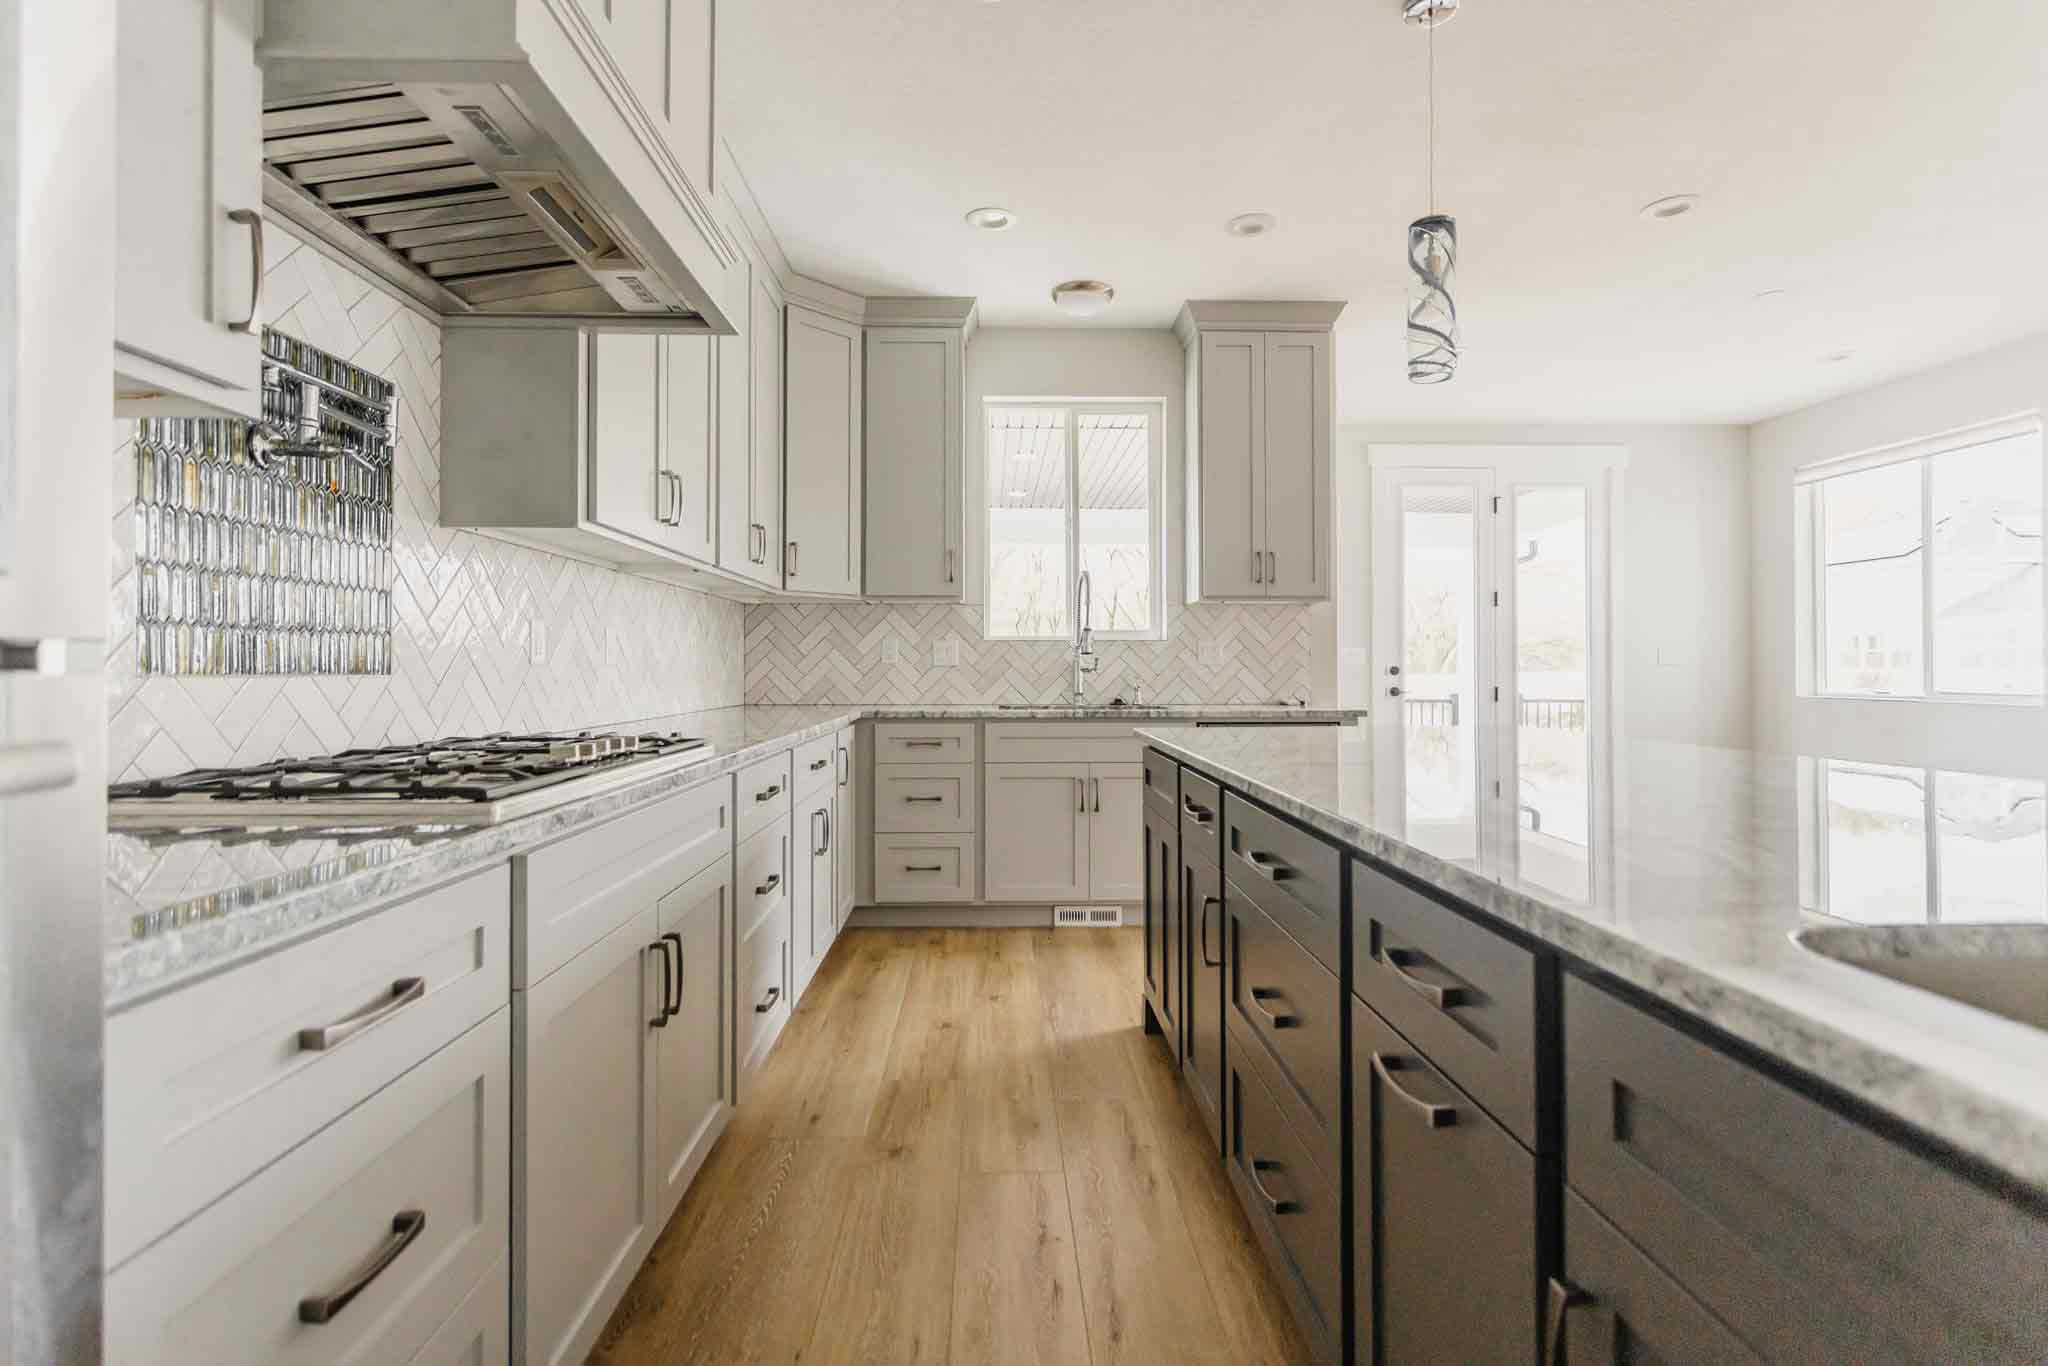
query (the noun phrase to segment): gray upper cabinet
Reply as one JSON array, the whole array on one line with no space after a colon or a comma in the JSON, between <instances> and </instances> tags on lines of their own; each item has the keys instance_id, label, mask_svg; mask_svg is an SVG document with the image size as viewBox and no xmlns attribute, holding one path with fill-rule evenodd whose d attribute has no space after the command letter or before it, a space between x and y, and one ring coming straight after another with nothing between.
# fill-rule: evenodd
<instances>
[{"instance_id":1,"label":"gray upper cabinet","mask_svg":"<svg viewBox=\"0 0 2048 1366\"><path fill-rule=\"evenodd\" d=\"M961 600L965 576L960 560L964 535L965 349L973 324L972 300L869 300L866 339L866 488L865 589L869 596ZM873 325L877 319L919 317L914 325Z\"/></svg>"},{"instance_id":2,"label":"gray upper cabinet","mask_svg":"<svg viewBox=\"0 0 2048 1366\"><path fill-rule=\"evenodd\" d=\"M635 100L659 132L676 166L701 195L710 194L714 156L714 0L578 0L578 6L622 75Z\"/></svg>"},{"instance_id":3,"label":"gray upper cabinet","mask_svg":"<svg viewBox=\"0 0 2048 1366\"><path fill-rule=\"evenodd\" d=\"M111 90L117 117L116 171L120 190L116 229L113 373L117 414L259 417L262 259L261 76L254 56L258 0L120 0L116 23L118 78Z\"/></svg>"},{"instance_id":4,"label":"gray upper cabinet","mask_svg":"<svg viewBox=\"0 0 2048 1366\"><path fill-rule=\"evenodd\" d=\"M1334 436L1332 327L1342 304L1195 301L1184 307L1177 328L1186 352L1188 393L1188 599L1324 599L1330 595L1331 458Z\"/></svg>"},{"instance_id":5,"label":"gray upper cabinet","mask_svg":"<svg viewBox=\"0 0 2048 1366\"><path fill-rule=\"evenodd\" d=\"M727 232L741 248L741 258L727 278L728 312L742 325L740 335L721 337L717 344L717 446L720 489L717 563L722 570L768 588L782 587L782 299L769 265L761 258L752 235L735 207L727 201Z\"/></svg>"},{"instance_id":6,"label":"gray upper cabinet","mask_svg":"<svg viewBox=\"0 0 2048 1366\"><path fill-rule=\"evenodd\" d=\"M786 311L785 372L785 585L790 592L857 596L862 580L862 459L863 337L859 325L793 303Z\"/></svg>"}]
</instances>

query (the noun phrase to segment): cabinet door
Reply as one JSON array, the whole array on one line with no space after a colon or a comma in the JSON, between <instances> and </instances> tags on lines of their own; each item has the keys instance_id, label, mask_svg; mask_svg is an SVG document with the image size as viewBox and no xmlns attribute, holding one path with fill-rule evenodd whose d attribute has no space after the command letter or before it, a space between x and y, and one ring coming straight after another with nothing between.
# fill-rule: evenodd
<instances>
[{"instance_id":1,"label":"cabinet door","mask_svg":"<svg viewBox=\"0 0 2048 1366\"><path fill-rule=\"evenodd\" d=\"M858 831L857 795L860 787L854 780L854 732L849 729L839 732L835 751L835 803L832 833L835 887L835 936L853 910L856 898Z\"/></svg>"},{"instance_id":2,"label":"cabinet door","mask_svg":"<svg viewBox=\"0 0 2048 1366\"><path fill-rule=\"evenodd\" d=\"M730 1019L732 960L732 860L723 858L657 904L657 921L672 975L669 987L676 1010L658 1029L654 1149L659 1196L659 1224L667 1220L728 1120L732 1105Z\"/></svg>"},{"instance_id":3,"label":"cabinet door","mask_svg":"<svg viewBox=\"0 0 2048 1366\"><path fill-rule=\"evenodd\" d=\"M705 336L674 335L662 337L660 466L669 486L659 508L668 520L660 536L663 543L689 557L707 563L715 562L718 530L717 431L715 419L716 339Z\"/></svg>"},{"instance_id":4,"label":"cabinet door","mask_svg":"<svg viewBox=\"0 0 2048 1366\"><path fill-rule=\"evenodd\" d=\"M1176 1057L1181 1047L1178 1016L1182 986L1177 977L1180 937L1178 931L1180 872L1177 820L1154 805L1145 805L1142 816L1144 969L1144 994Z\"/></svg>"},{"instance_id":5,"label":"cabinet door","mask_svg":"<svg viewBox=\"0 0 2048 1366\"><path fill-rule=\"evenodd\" d=\"M1265 545L1258 535L1266 521L1266 488L1259 475L1266 432L1265 334L1256 332L1203 332L1200 337L1200 583L1203 597L1243 598L1265 595Z\"/></svg>"},{"instance_id":6,"label":"cabinet door","mask_svg":"<svg viewBox=\"0 0 2048 1366\"><path fill-rule=\"evenodd\" d=\"M1182 1076L1219 1152L1223 1145L1224 1029L1223 1023L1225 930L1221 876L1212 863L1183 855L1177 901L1182 939L1180 984L1184 985Z\"/></svg>"},{"instance_id":7,"label":"cabinet door","mask_svg":"<svg viewBox=\"0 0 2048 1366\"><path fill-rule=\"evenodd\" d=\"M1535 1354L1538 1332L1537 1166L1535 1158L1373 1012L1353 998L1350 1005L1353 1032L1354 1236L1377 1266L1378 1304L1367 1304L1374 1277L1361 1273L1355 1284L1355 1314L1375 1325L1381 1358L1387 1362L1528 1360Z\"/></svg>"},{"instance_id":8,"label":"cabinet door","mask_svg":"<svg viewBox=\"0 0 2048 1366\"><path fill-rule=\"evenodd\" d=\"M866 339L866 488L865 592L872 596L960 599L962 591L958 553L962 527L964 345L960 333L948 328L868 328Z\"/></svg>"},{"instance_id":9,"label":"cabinet door","mask_svg":"<svg viewBox=\"0 0 2048 1366\"><path fill-rule=\"evenodd\" d=\"M1085 900L1089 893L1091 807L1088 764L988 764L985 769L986 798L983 821L986 849L986 894L988 901L1034 903Z\"/></svg>"},{"instance_id":10,"label":"cabinet door","mask_svg":"<svg viewBox=\"0 0 2048 1366\"><path fill-rule=\"evenodd\" d=\"M800 1000L829 948L833 935L835 896L832 861L832 796L830 788L816 791L799 805L792 833L795 844L793 859L798 870L792 893L792 951L795 997Z\"/></svg>"},{"instance_id":11,"label":"cabinet door","mask_svg":"<svg viewBox=\"0 0 2048 1366\"><path fill-rule=\"evenodd\" d=\"M259 5L253 0L121 0L116 23L118 82L103 93L117 104L116 168L120 189L115 260L115 329L116 398L134 400L134 411L258 417L260 369L254 242L261 225L228 218L261 211L261 78L254 54Z\"/></svg>"},{"instance_id":12,"label":"cabinet door","mask_svg":"<svg viewBox=\"0 0 2048 1366\"><path fill-rule=\"evenodd\" d=\"M514 1331L527 1363L580 1363L624 1291L659 1226L658 1188L652 1149L659 999L657 917L653 904L523 993L515 993L515 1041L524 1080L516 1119L524 1158L515 1208L521 1211L515 1234L515 1308L523 1311Z\"/></svg>"},{"instance_id":13,"label":"cabinet door","mask_svg":"<svg viewBox=\"0 0 2048 1366\"><path fill-rule=\"evenodd\" d=\"M1702 1366L1745 1366L1763 1359L1571 1190L1564 1195L1565 1261L1569 1282L1550 1282L1546 1296L1544 1362L1566 1361L1576 1366L1624 1366L1628 1363L1664 1361L1698 1363ZM1555 1350L1560 1341L1565 1351L1560 1357Z\"/></svg>"},{"instance_id":14,"label":"cabinet door","mask_svg":"<svg viewBox=\"0 0 2048 1366\"><path fill-rule=\"evenodd\" d=\"M1134 837L1141 829L1145 810L1143 768L1141 763L1097 763L1089 766L1091 816L1089 900L1137 903L1143 896L1142 842Z\"/></svg>"},{"instance_id":15,"label":"cabinet door","mask_svg":"<svg viewBox=\"0 0 2048 1366\"><path fill-rule=\"evenodd\" d=\"M858 326L793 305L787 309L786 432L786 588L807 593L856 595L861 587L861 332Z\"/></svg>"},{"instance_id":16,"label":"cabinet door","mask_svg":"<svg viewBox=\"0 0 2048 1366\"><path fill-rule=\"evenodd\" d=\"M758 573L758 538L753 525L752 502L754 493L751 388L751 345L745 332L715 338L717 391L718 540L717 563L723 569L751 578ZM731 311L743 329L749 316L745 304L752 296L751 267L744 258L734 266L735 291L743 306Z\"/></svg>"},{"instance_id":17,"label":"cabinet door","mask_svg":"<svg viewBox=\"0 0 2048 1366\"><path fill-rule=\"evenodd\" d=\"M662 481L658 397L663 382L659 337L650 333L596 332L588 338L588 384L590 509L592 521L651 542L664 542L670 529L665 523L671 499Z\"/></svg>"},{"instance_id":18,"label":"cabinet door","mask_svg":"<svg viewBox=\"0 0 2048 1366\"><path fill-rule=\"evenodd\" d=\"M771 586L781 586L784 577L783 536L784 451L783 446L783 332L782 305L769 272L757 265L754 271L750 332L752 354L753 448L753 516L761 549L756 575Z\"/></svg>"},{"instance_id":19,"label":"cabinet door","mask_svg":"<svg viewBox=\"0 0 2048 1366\"><path fill-rule=\"evenodd\" d=\"M1264 435L1261 468L1263 530L1259 540L1265 552L1265 594L1276 597L1321 598L1329 596L1329 542L1331 406L1331 337L1325 333L1267 333L1264 338Z\"/></svg>"}]
</instances>

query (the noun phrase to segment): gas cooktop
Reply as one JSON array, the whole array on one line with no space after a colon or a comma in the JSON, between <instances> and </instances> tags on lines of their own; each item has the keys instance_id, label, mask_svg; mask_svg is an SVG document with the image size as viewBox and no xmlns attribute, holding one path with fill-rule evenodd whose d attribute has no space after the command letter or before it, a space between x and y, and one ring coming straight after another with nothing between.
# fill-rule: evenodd
<instances>
[{"instance_id":1,"label":"gas cooktop","mask_svg":"<svg viewBox=\"0 0 2048 1366\"><path fill-rule=\"evenodd\" d=\"M712 757L708 741L675 734L575 733L457 737L423 743L348 750L331 756L284 760L244 767L195 770L171 777L119 783L109 787L109 822L115 826L328 824L339 823L488 825L647 778Z\"/></svg>"}]
</instances>

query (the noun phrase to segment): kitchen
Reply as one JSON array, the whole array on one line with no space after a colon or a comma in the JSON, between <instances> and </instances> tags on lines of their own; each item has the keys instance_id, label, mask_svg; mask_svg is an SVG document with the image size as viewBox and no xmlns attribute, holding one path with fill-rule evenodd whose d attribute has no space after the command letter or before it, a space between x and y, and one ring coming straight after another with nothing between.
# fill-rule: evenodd
<instances>
[{"instance_id":1,"label":"kitchen","mask_svg":"<svg viewBox=\"0 0 2048 1366\"><path fill-rule=\"evenodd\" d=\"M1273 15L1023 0L738 6L672 1L23 0L1 19L0 363L0 1157L10 1179L0 1363L225 1362L2044 1360L2048 1349L2048 744L2040 551L2048 284L2040 259L2043 13L2011 0L1969 18L1926 5L1502 7L1476 0L1326 0Z\"/></svg>"}]
</instances>

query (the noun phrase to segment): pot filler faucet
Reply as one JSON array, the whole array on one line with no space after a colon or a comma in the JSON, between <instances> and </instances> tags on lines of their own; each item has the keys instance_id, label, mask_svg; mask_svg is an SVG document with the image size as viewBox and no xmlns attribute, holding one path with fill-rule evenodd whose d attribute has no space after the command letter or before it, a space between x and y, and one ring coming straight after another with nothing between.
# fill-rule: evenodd
<instances>
[{"instance_id":1,"label":"pot filler faucet","mask_svg":"<svg viewBox=\"0 0 2048 1366\"><path fill-rule=\"evenodd\" d=\"M1072 681L1072 699L1075 706L1085 703L1085 676L1095 671L1099 661L1092 648L1092 630L1087 624L1092 608L1092 585L1089 571L1083 570L1078 576L1075 595L1075 628Z\"/></svg>"}]
</instances>

